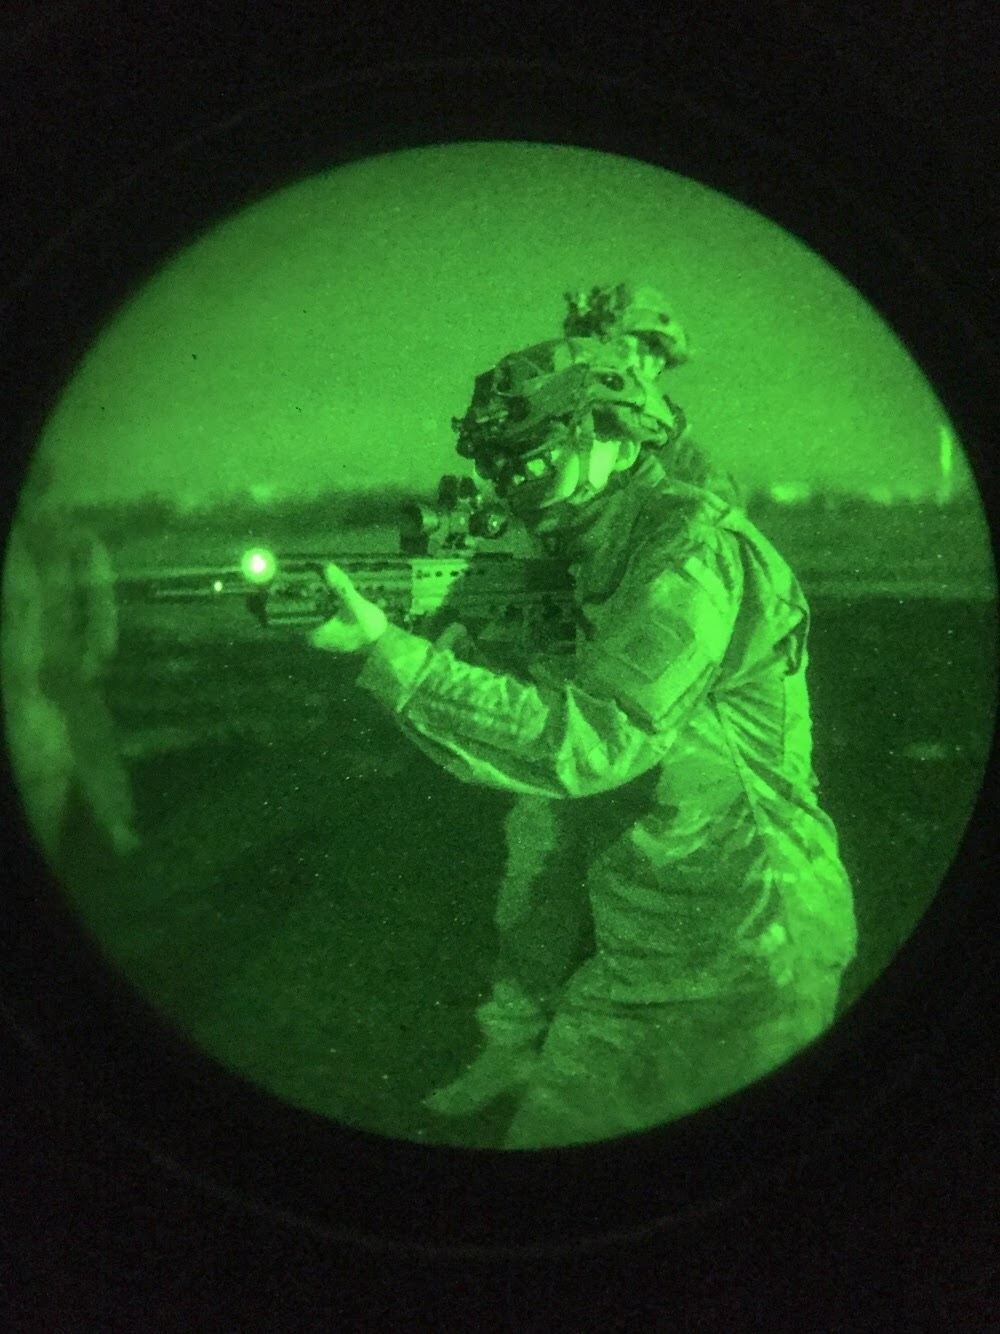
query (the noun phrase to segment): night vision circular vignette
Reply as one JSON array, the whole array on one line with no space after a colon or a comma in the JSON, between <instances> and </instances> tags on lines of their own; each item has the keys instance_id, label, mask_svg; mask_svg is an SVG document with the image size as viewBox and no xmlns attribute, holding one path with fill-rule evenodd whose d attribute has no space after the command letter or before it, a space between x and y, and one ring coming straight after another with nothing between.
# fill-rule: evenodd
<instances>
[{"instance_id":1,"label":"night vision circular vignette","mask_svg":"<svg viewBox=\"0 0 1000 1334\"><path fill-rule=\"evenodd\" d=\"M28 822L74 913L110 964L164 1020L219 1064L295 1108L375 1137L432 1146L510 1151L593 1145L673 1123L752 1085L822 1038L887 969L932 903L970 820L990 750L996 682L996 586L987 521L956 427L903 343L846 279L779 225L697 181L611 153L526 142L466 142L383 154L307 177L234 213L170 257L109 319L69 377L41 432L5 552L2 648L6 738Z\"/></svg>"}]
</instances>

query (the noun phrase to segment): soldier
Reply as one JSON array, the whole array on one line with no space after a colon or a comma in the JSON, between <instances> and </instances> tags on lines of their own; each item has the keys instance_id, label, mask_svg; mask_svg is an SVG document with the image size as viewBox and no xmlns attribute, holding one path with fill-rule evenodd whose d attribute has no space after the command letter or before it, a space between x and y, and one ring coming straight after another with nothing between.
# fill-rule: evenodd
<instances>
[{"instance_id":1,"label":"soldier","mask_svg":"<svg viewBox=\"0 0 1000 1334\"><path fill-rule=\"evenodd\" d=\"M589 293L567 293L565 297L568 309L562 326L565 339L597 339L605 343L620 342L631 365L645 382L654 383L665 370L684 365L690 358L687 337L681 325L669 311L669 303L653 288L621 283L613 287L593 287Z\"/></svg>"},{"instance_id":2,"label":"soldier","mask_svg":"<svg viewBox=\"0 0 1000 1334\"><path fill-rule=\"evenodd\" d=\"M536 1148L592 1141L645 1129L698 1109L760 1078L826 1029L833 1021L841 977L857 946L851 886L838 854L836 830L817 802L806 680L809 611L798 582L776 550L717 485L675 406L659 392L627 341L587 334L512 354L478 382L457 445L543 545L572 564L580 627L575 654L521 674L499 674L391 625L336 566L327 571L343 608L311 637L317 647L364 657L358 684L376 695L411 739L455 776L520 794L508 826L511 855L498 911L502 943L493 993L478 1012L484 1049L465 1076L429 1100L440 1112L466 1112L505 1089L520 1095L505 1147ZM585 885L569 875L548 895L546 864L565 855L563 810L609 800L618 820L593 820ZM590 931L581 960L579 924ZM575 924L560 939L558 921Z\"/></svg>"},{"instance_id":3,"label":"soldier","mask_svg":"<svg viewBox=\"0 0 1000 1334\"><path fill-rule=\"evenodd\" d=\"M107 550L95 535L80 527L73 515L51 497L52 473L47 459L34 462L23 487L5 561L3 599L3 687L8 747L29 819L48 860L58 865L71 793L75 783L117 853L124 855L137 850L130 782L119 752L116 729L101 693L101 677L117 649L117 613L114 595L114 576Z\"/></svg>"},{"instance_id":4,"label":"soldier","mask_svg":"<svg viewBox=\"0 0 1000 1334\"><path fill-rule=\"evenodd\" d=\"M499 945L492 996L477 1009L477 1021L487 1040L481 1053L456 1080L427 1097L424 1104L441 1115L468 1115L522 1084L535 1061L535 1040L548 1021L558 989L593 945L592 924L585 895L580 892L591 862L641 809L645 786L640 779L606 796L594 795L569 803L530 793L517 793L505 821L507 860L495 914ZM652 388L663 373L689 361L687 337L663 296L652 288L623 283L565 295L564 339L539 343L521 353L540 372L554 373L599 355L636 371L684 448L676 445L672 473L705 484L707 460L691 443L683 411ZM495 405L495 370L477 378L469 415L486 421ZM548 656L521 664L522 671L537 682L558 680L566 664ZM458 451L475 460L470 435L459 433ZM735 495L731 478L717 477L714 483ZM439 643L462 644L445 636ZM466 654L474 648L466 638Z\"/></svg>"}]
</instances>

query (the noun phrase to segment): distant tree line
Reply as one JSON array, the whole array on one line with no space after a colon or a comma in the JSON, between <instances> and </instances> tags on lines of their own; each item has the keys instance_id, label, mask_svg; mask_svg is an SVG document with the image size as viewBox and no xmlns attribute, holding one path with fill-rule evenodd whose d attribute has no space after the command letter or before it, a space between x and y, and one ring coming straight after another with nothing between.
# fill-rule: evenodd
<instances>
[{"instance_id":1,"label":"distant tree line","mask_svg":"<svg viewBox=\"0 0 1000 1334\"><path fill-rule=\"evenodd\" d=\"M410 501L432 502L433 490L422 491L398 486L382 486L349 491L331 489L318 494L281 496L266 502L256 502L248 495L234 495L195 506L183 505L170 498L153 495L130 502L83 506L78 512L81 519L102 533L110 542L125 541L159 532L194 532L217 528L240 529L265 523L285 528L361 528L395 523L403 506ZM793 499L777 499L764 489L748 492L745 506L752 516L814 515L819 523L824 516L863 517L884 513L888 503L897 512L956 512L979 508L979 500L973 493L959 494L943 502L931 496L916 498L898 497L887 503L861 494L828 490Z\"/></svg>"},{"instance_id":2,"label":"distant tree line","mask_svg":"<svg viewBox=\"0 0 1000 1334\"><path fill-rule=\"evenodd\" d=\"M355 528L395 523L406 502L431 500L433 495L401 487L379 487L347 492L333 490L306 496L287 495L265 502L256 502L249 496L230 496L195 506L179 504L170 498L151 496L132 501L80 507L78 516L113 541L123 541L161 531L202 531L208 528L240 528L263 521L278 526L296 528L332 527Z\"/></svg>"},{"instance_id":3,"label":"distant tree line","mask_svg":"<svg viewBox=\"0 0 1000 1334\"><path fill-rule=\"evenodd\" d=\"M973 492L957 493L946 499L940 499L930 494L916 496L903 494L880 499L861 493L827 490L792 499L779 499L762 489L747 493L746 508L755 512L768 511L778 513L790 511L805 514L869 515L883 512L886 508L913 513L947 510L954 512L978 509L980 502Z\"/></svg>"}]
</instances>

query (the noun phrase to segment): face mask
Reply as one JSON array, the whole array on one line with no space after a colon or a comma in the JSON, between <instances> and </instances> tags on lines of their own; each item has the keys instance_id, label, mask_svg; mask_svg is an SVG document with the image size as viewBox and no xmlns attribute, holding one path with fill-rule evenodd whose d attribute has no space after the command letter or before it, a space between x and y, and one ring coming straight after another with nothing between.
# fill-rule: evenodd
<instances>
[{"instance_id":1,"label":"face mask","mask_svg":"<svg viewBox=\"0 0 1000 1334\"><path fill-rule=\"evenodd\" d=\"M582 445L564 444L550 451L524 459L508 461L496 480L497 492L514 513L523 516L551 509L556 505L563 504L576 508L588 502L603 491L619 466L622 457L620 443L615 440L596 440Z\"/></svg>"}]
</instances>

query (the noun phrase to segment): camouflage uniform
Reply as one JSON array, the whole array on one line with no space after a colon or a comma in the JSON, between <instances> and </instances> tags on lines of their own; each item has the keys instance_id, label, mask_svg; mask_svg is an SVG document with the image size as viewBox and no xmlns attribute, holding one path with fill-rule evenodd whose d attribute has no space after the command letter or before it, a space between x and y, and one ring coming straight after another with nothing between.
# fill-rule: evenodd
<instances>
[{"instance_id":1,"label":"camouflage uniform","mask_svg":"<svg viewBox=\"0 0 1000 1334\"><path fill-rule=\"evenodd\" d=\"M97 820L120 851L134 848L132 795L128 775L120 757L115 725L103 700L98 679L117 647L117 619L113 590L113 572L107 552L98 539L63 516L21 517L12 529L4 571L2 636L4 711L8 747L28 817L49 859L57 860L71 791L75 780Z\"/></svg>"},{"instance_id":2,"label":"camouflage uniform","mask_svg":"<svg viewBox=\"0 0 1000 1334\"><path fill-rule=\"evenodd\" d=\"M606 1138L673 1119L748 1084L823 1031L832 1021L841 976L856 944L851 886L839 858L834 827L817 803L806 681L809 609L793 572L746 516L707 491L671 481L651 455L620 485L583 507L567 540L575 575L580 630L575 656L540 662L520 680L463 661L453 652L390 625L358 677L421 748L457 778L518 793L508 824L511 855L497 913L502 942L500 974L479 1020L492 1041L509 1040L525 1053L523 1093L506 1141L508 1147L540 1147ZM573 847L588 860L581 878L567 862L569 829L588 834Z\"/></svg>"}]
</instances>

